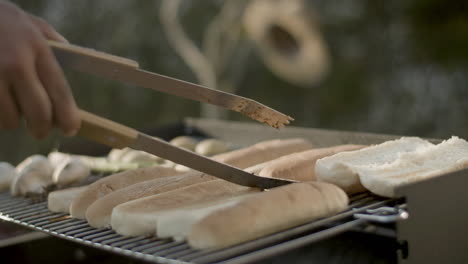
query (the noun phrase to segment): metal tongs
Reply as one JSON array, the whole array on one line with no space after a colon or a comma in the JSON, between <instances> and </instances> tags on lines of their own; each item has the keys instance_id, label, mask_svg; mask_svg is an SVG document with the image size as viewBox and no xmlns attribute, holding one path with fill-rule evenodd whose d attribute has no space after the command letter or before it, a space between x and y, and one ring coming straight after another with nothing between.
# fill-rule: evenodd
<instances>
[{"instance_id":1,"label":"metal tongs","mask_svg":"<svg viewBox=\"0 0 468 264\"><path fill-rule=\"evenodd\" d=\"M137 62L90 49L68 44L49 41L49 45L53 48L55 55L62 66L67 66L80 71L135 85L153 89L174 95L219 106L242 113L256 120L276 128L280 128L289 123L292 118L257 102L246 98L160 75L139 69ZM131 128L85 111L80 110L82 125L78 135L115 148L129 147L135 149L144 151L225 180L241 185L267 189L295 182L290 180L261 177L181 148L176 147L163 140L149 136Z\"/></svg>"},{"instance_id":2,"label":"metal tongs","mask_svg":"<svg viewBox=\"0 0 468 264\"><path fill-rule=\"evenodd\" d=\"M172 78L140 69L137 62L129 59L116 56L101 52L91 49L69 44L52 41L48 41L55 55L62 66L66 66L87 73L134 85L152 89L169 94L193 100L218 106L241 113L255 120L275 128L280 128L288 124L293 120L291 117L277 111L253 100L243 97Z\"/></svg>"}]
</instances>

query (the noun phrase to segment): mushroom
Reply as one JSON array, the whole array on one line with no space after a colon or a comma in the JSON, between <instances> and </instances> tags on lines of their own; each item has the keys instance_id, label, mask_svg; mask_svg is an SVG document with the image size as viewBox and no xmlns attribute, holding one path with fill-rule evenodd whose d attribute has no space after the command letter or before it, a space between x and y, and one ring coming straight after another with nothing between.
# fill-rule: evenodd
<instances>
[{"instance_id":1,"label":"mushroom","mask_svg":"<svg viewBox=\"0 0 468 264\"><path fill-rule=\"evenodd\" d=\"M174 168L178 165L180 164L177 164L172 161L168 160L164 160L160 166L163 167L170 168Z\"/></svg>"},{"instance_id":2,"label":"mushroom","mask_svg":"<svg viewBox=\"0 0 468 264\"><path fill-rule=\"evenodd\" d=\"M217 139L206 139L197 144L195 150L196 153L207 156L210 156L225 152L229 150L229 148L226 143Z\"/></svg>"},{"instance_id":3,"label":"mushroom","mask_svg":"<svg viewBox=\"0 0 468 264\"><path fill-rule=\"evenodd\" d=\"M86 178L90 175L91 171L90 167L83 162L80 158L70 156L66 159L61 162L55 169L52 178L54 183L59 187L66 186L80 181Z\"/></svg>"},{"instance_id":4,"label":"mushroom","mask_svg":"<svg viewBox=\"0 0 468 264\"><path fill-rule=\"evenodd\" d=\"M174 138L168 143L170 143L175 146L182 148L184 148L189 150L194 151L197 144L197 141L191 137L187 136L179 136Z\"/></svg>"},{"instance_id":5,"label":"mushroom","mask_svg":"<svg viewBox=\"0 0 468 264\"><path fill-rule=\"evenodd\" d=\"M70 157L70 154L60 152L56 151L53 151L48 154L48 158L53 167L55 168L58 166Z\"/></svg>"},{"instance_id":6,"label":"mushroom","mask_svg":"<svg viewBox=\"0 0 468 264\"><path fill-rule=\"evenodd\" d=\"M184 165L178 164L176 164L174 168L178 171L183 172L187 172L192 170L192 169Z\"/></svg>"},{"instance_id":7,"label":"mushroom","mask_svg":"<svg viewBox=\"0 0 468 264\"><path fill-rule=\"evenodd\" d=\"M136 150L130 149L121 157L120 161L124 163L137 163L141 164L141 163L145 164L158 163L162 162L161 158L143 151Z\"/></svg>"},{"instance_id":8,"label":"mushroom","mask_svg":"<svg viewBox=\"0 0 468 264\"><path fill-rule=\"evenodd\" d=\"M13 180L17 175L16 171L14 165L13 167L10 163L4 162L0 162L0 191L6 190L10 187L11 183Z\"/></svg>"},{"instance_id":9,"label":"mushroom","mask_svg":"<svg viewBox=\"0 0 468 264\"><path fill-rule=\"evenodd\" d=\"M113 149L108 153L107 158L109 161L114 162L121 161L122 157L129 151L131 151L131 149L129 148L125 148L121 149Z\"/></svg>"},{"instance_id":10,"label":"mushroom","mask_svg":"<svg viewBox=\"0 0 468 264\"><path fill-rule=\"evenodd\" d=\"M16 168L17 176L13 180L10 187L11 194L16 196L20 195L35 194L40 194L44 193L46 187L50 186L53 183L52 178L53 171L53 167L51 163L45 156L39 155L34 155L21 162Z\"/></svg>"}]
</instances>

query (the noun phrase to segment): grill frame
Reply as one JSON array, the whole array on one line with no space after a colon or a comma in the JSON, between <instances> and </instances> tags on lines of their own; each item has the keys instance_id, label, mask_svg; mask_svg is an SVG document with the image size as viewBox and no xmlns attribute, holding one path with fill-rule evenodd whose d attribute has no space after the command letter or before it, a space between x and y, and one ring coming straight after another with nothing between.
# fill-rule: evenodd
<instances>
[{"instance_id":1,"label":"grill frame","mask_svg":"<svg viewBox=\"0 0 468 264\"><path fill-rule=\"evenodd\" d=\"M258 239L225 249L211 250L194 250L185 242L180 242L169 239L160 239L154 236L124 237L107 228L96 229L88 225L85 220L73 219L64 213L53 213L47 210L47 201L33 200L27 198L13 197L8 193L0 193L0 219L15 223L22 226L73 242L121 255L148 262L161 263L227 263L231 264L248 263L277 255L329 237L367 225L367 221L362 219L356 219L352 217L354 213L363 212L368 209L397 204L398 200L382 198L365 193L352 197L350 205L346 211L333 216L321 219Z\"/></svg>"},{"instance_id":2,"label":"grill frame","mask_svg":"<svg viewBox=\"0 0 468 264\"><path fill-rule=\"evenodd\" d=\"M361 197L357 196L351 197L351 203L360 201L365 204L352 211L350 207L344 212L331 217L315 221L227 249L203 252L195 252L182 242L175 242L169 239L159 240L153 237L124 238L107 229L95 229L87 225L85 220L62 219L64 226L57 228L61 225L56 222L42 226L38 226L52 216L47 214L44 203L40 209L42 219L36 219L34 209L36 205L27 204L29 200L25 198L8 197L9 193L0 193L0 218L36 230L67 240L106 251L148 262L167 263L248 263L277 255L348 231L373 229L376 226L362 219L354 219L351 215L373 208L396 203L400 205L404 202L400 200L385 199L374 196ZM342 144L375 144L394 139L400 136L338 131L293 127L282 128L281 132L261 125L250 123L189 118L184 121L181 134L189 134L195 131L201 131L210 137L218 138L242 147L266 139L301 137L308 139L315 147L323 147ZM378 199L378 203L370 204L362 201L367 198ZM20 213L23 218L9 217L6 213ZM390 230L391 236L396 238L397 229L393 227ZM5 211L2 205L18 207ZM57 218L67 216L64 214L51 214ZM436 139L430 139L434 142L441 141ZM96 230L102 237L96 236ZM96 244L92 240L100 240ZM315 228L321 228L314 231L310 230Z\"/></svg>"}]
</instances>

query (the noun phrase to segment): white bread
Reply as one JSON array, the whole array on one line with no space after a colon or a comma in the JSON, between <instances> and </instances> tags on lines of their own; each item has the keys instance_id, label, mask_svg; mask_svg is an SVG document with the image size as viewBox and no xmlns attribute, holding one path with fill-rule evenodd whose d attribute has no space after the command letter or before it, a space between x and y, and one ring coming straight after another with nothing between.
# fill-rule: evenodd
<instances>
[{"instance_id":1,"label":"white bread","mask_svg":"<svg viewBox=\"0 0 468 264\"><path fill-rule=\"evenodd\" d=\"M193 171L184 174L141 182L115 191L97 200L90 205L86 211L86 219L91 226L98 228L111 226L110 225L112 210L117 206L126 202L170 191L203 182L205 182L218 179L217 178ZM267 162L244 169L251 173L257 173L269 162Z\"/></svg>"},{"instance_id":2,"label":"white bread","mask_svg":"<svg viewBox=\"0 0 468 264\"><path fill-rule=\"evenodd\" d=\"M91 226L98 228L110 226L110 220L113 208L126 202L153 195L181 188L198 183L213 179L213 177L197 172L192 171L181 175L178 175L140 182L112 192L92 203L86 210L86 219Z\"/></svg>"},{"instance_id":3,"label":"white bread","mask_svg":"<svg viewBox=\"0 0 468 264\"><path fill-rule=\"evenodd\" d=\"M129 201L168 191L206 181L217 179L217 178L195 171L189 171L177 178L173 178L168 181L156 179L139 183L122 189L101 198L90 205L86 212L86 218L91 226L98 227L107 227L110 223L110 218L113 208L118 205ZM293 139L291 140L275 140L262 142L249 147L214 156L213 159L219 161L244 169L244 166L251 164L256 166L245 169L253 174L257 172L266 164L253 164L252 157L255 157L254 161L265 162L270 158L276 158L285 153L286 154L312 147L304 139ZM243 156L238 155L243 154Z\"/></svg>"},{"instance_id":4,"label":"white bread","mask_svg":"<svg viewBox=\"0 0 468 264\"><path fill-rule=\"evenodd\" d=\"M214 156L217 161L223 162L239 168L246 168L267 161L289 154L306 150L313 148L313 147L307 140L300 138L294 138L292 139L278 140L280 139L266 141L255 144L249 147L232 151Z\"/></svg>"},{"instance_id":5,"label":"white bread","mask_svg":"<svg viewBox=\"0 0 468 264\"><path fill-rule=\"evenodd\" d=\"M333 155L340 152L360 149L364 147L363 145L341 145L337 146L324 148L319 148L291 154L270 161L268 165L260 171L259 176L275 178L281 178L299 181L310 181L315 180L315 164L318 159Z\"/></svg>"},{"instance_id":6,"label":"white bread","mask_svg":"<svg viewBox=\"0 0 468 264\"><path fill-rule=\"evenodd\" d=\"M114 191L136 183L153 179L177 175L179 172L172 168L166 168L157 166L126 171L108 176L97 181L91 184L72 201L70 208L71 217L83 219L85 218L87 208L95 201Z\"/></svg>"},{"instance_id":7,"label":"white bread","mask_svg":"<svg viewBox=\"0 0 468 264\"><path fill-rule=\"evenodd\" d=\"M341 189L332 184L316 182L305 182L292 184L275 188L268 191L248 196L236 202L229 201L225 207L212 210L206 215L195 221L188 227L179 227L187 233L187 242L195 249L205 249L226 247L250 240L299 225L320 218L335 214L347 208L348 197Z\"/></svg>"},{"instance_id":8,"label":"white bread","mask_svg":"<svg viewBox=\"0 0 468 264\"><path fill-rule=\"evenodd\" d=\"M315 174L318 181L322 181L332 183L342 188L348 193L354 193L364 191L365 189L360 182L358 174L354 169L360 166L378 166L392 162L404 153L412 152L420 148L425 148L434 145L427 141L414 137L403 137L399 139L385 142L381 144L368 147L359 150L343 152L317 160L315 167Z\"/></svg>"},{"instance_id":9,"label":"white bread","mask_svg":"<svg viewBox=\"0 0 468 264\"><path fill-rule=\"evenodd\" d=\"M402 153L397 159L392 162L378 166L361 166L353 169L359 176L361 183L369 190L374 193L382 196L391 197L395 197L395 189L400 186L442 175L451 172L463 169L468 167L468 142L462 139L455 137L450 138L437 145L432 145L418 149L412 152Z\"/></svg>"},{"instance_id":10,"label":"white bread","mask_svg":"<svg viewBox=\"0 0 468 264\"><path fill-rule=\"evenodd\" d=\"M135 200L119 205L113 209L111 219L111 227L118 233L124 235L135 236L154 233L156 229L158 214L163 211L210 201L221 199L252 192L259 192L259 189L246 187L238 185L222 180L214 180L212 181L200 183L175 190Z\"/></svg>"},{"instance_id":11,"label":"white bread","mask_svg":"<svg viewBox=\"0 0 468 264\"><path fill-rule=\"evenodd\" d=\"M85 190L87 186L83 186L81 187L77 187L54 191L48 194L48 209L53 212L69 213L70 209L70 205L74 198L78 196L78 194L79 194Z\"/></svg>"},{"instance_id":12,"label":"white bread","mask_svg":"<svg viewBox=\"0 0 468 264\"><path fill-rule=\"evenodd\" d=\"M172 210L161 211L158 215L156 227L156 233L158 238L171 238L177 241L185 240L190 232L192 225L206 216L217 210L233 206L246 197L246 196L254 194L244 194L232 198L222 199L220 200L197 204L193 206L183 207Z\"/></svg>"}]
</instances>

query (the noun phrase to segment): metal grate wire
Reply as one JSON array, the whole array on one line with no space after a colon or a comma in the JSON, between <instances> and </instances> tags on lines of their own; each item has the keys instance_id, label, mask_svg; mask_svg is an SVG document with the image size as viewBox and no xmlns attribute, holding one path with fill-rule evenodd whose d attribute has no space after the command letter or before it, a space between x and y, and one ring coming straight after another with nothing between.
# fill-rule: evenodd
<instances>
[{"instance_id":1,"label":"metal grate wire","mask_svg":"<svg viewBox=\"0 0 468 264\"><path fill-rule=\"evenodd\" d=\"M185 242L176 241L169 239L161 239L155 236L124 237L109 229L102 228L98 229L89 226L85 220L74 219L63 213L52 213L47 208L47 201L33 200L26 198L12 197L8 192L0 193L0 219L8 221L64 239L89 246L141 260L157 263L221 263L232 264L247 263L280 254L353 229L367 224L363 219L353 219L353 213L363 212L367 209L376 208L394 203L396 200L380 198L366 193L351 197L348 210L330 217L321 219L293 228L225 249L209 250L197 250L192 248Z\"/></svg>"}]
</instances>

